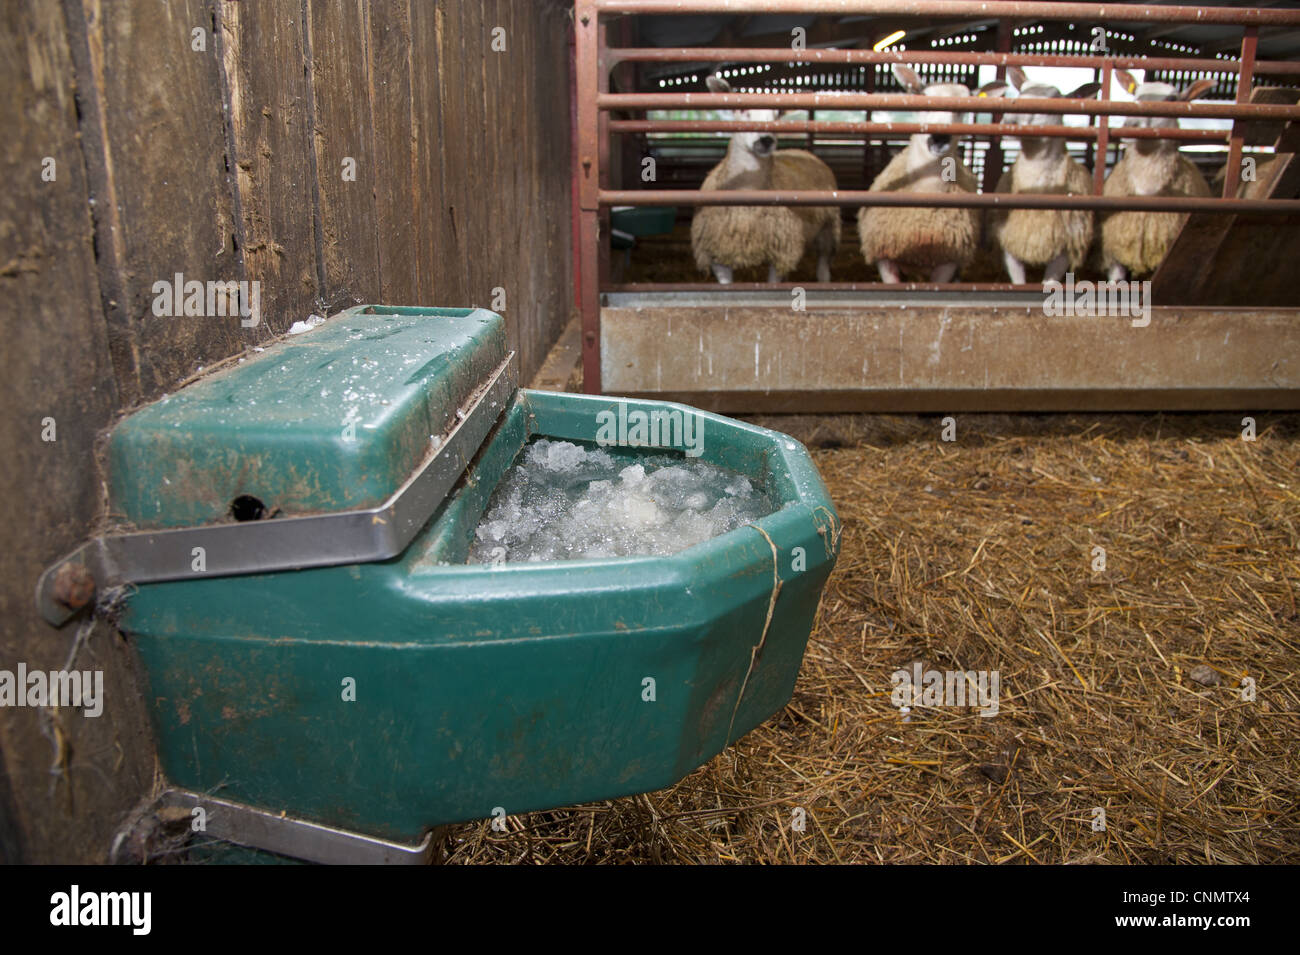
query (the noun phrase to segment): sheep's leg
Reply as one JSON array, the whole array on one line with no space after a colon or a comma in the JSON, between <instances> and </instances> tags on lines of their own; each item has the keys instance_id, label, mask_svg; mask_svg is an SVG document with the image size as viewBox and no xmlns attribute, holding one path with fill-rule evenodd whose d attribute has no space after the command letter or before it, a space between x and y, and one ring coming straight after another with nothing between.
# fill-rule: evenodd
<instances>
[{"instance_id":1,"label":"sheep's leg","mask_svg":"<svg viewBox=\"0 0 1300 955\"><path fill-rule=\"evenodd\" d=\"M1026 272L1024 263L1014 256L1009 252L1004 250L1003 253L1004 264L1010 280L1014 284L1025 284L1027 280Z\"/></svg>"},{"instance_id":2,"label":"sheep's leg","mask_svg":"<svg viewBox=\"0 0 1300 955\"><path fill-rule=\"evenodd\" d=\"M952 281L956 274L958 266L957 263L947 263L934 267L931 271L931 282L938 284L947 283Z\"/></svg>"},{"instance_id":3,"label":"sheep's leg","mask_svg":"<svg viewBox=\"0 0 1300 955\"><path fill-rule=\"evenodd\" d=\"M878 269L884 282L894 284L901 282L901 275L897 263L891 260L885 259L879 259L876 263Z\"/></svg>"},{"instance_id":4,"label":"sheep's leg","mask_svg":"<svg viewBox=\"0 0 1300 955\"><path fill-rule=\"evenodd\" d=\"M714 274L720 284L731 284L733 280L733 268L713 262L711 267Z\"/></svg>"},{"instance_id":5,"label":"sheep's leg","mask_svg":"<svg viewBox=\"0 0 1300 955\"><path fill-rule=\"evenodd\" d=\"M1124 281L1127 275L1127 270L1122 264L1114 263L1108 269L1108 277L1109 281L1114 282Z\"/></svg>"},{"instance_id":6,"label":"sheep's leg","mask_svg":"<svg viewBox=\"0 0 1300 955\"><path fill-rule=\"evenodd\" d=\"M1059 283L1064 279L1068 265L1068 254L1062 253L1048 263L1045 270L1044 277L1044 281L1055 281Z\"/></svg>"},{"instance_id":7,"label":"sheep's leg","mask_svg":"<svg viewBox=\"0 0 1300 955\"><path fill-rule=\"evenodd\" d=\"M774 264L769 263L767 282L770 283L776 283L782 280L781 279Z\"/></svg>"},{"instance_id":8,"label":"sheep's leg","mask_svg":"<svg viewBox=\"0 0 1300 955\"><path fill-rule=\"evenodd\" d=\"M816 272L818 282L830 282L830 277L829 256L824 253L818 256Z\"/></svg>"}]
</instances>

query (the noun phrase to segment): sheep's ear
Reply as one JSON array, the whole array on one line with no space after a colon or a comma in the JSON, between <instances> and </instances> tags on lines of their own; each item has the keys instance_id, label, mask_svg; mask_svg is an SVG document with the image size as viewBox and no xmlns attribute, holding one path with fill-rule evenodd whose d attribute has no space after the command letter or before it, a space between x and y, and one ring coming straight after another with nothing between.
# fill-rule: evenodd
<instances>
[{"instance_id":1,"label":"sheep's ear","mask_svg":"<svg viewBox=\"0 0 1300 955\"><path fill-rule=\"evenodd\" d=\"M1139 82L1126 70L1116 67L1114 70L1114 75L1127 93L1132 94L1136 91Z\"/></svg>"},{"instance_id":2,"label":"sheep's ear","mask_svg":"<svg viewBox=\"0 0 1300 955\"><path fill-rule=\"evenodd\" d=\"M1068 98L1089 99L1095 96L1101 89L1101 84L1094 82L1086 83L1069 93L1064 95Z\"/></svg>"},{"instance_id":3,"label":"sheep's ear","mask_svg":"<svg viewBox=\"0 0 1300 955\"><path fill-rule=\"evenodd\" d=\"M996 79L983 85L976 91L975 95L979 97L1006 97L1010 96L1012 92L1012 87L1005 81Z\"/></svg>"},{"instance_id":4,"label":"sheep's ear","mask_svg":"<svg viewBox=\"0 0 1300 955\"><path fill-rule=\"evenodd\" d=\"M778 116L778 121L794 121L806 119L808 114L808 109L797 109L783 112Z\"/></svg>"},{"instance_id":5,"label":"sheep's ear","mask_svg":"<svg viewBox=\"0 0 1300 955\"><path fill-rule=\"evenodd\" d=\"M730 93L732 88L724 78L711 73L706 79L706 84L711 93ZM727 121L734 121L737 117L735 111L731 109L721 108L714 111L720 120Z\"/></svg>"},{"instance_id":6,"label":"sheep's ear","mask_svg":"<svg viewBox=\"0 0 1300 955\"><path fill-rule=\"evenodd\" d=\"M1013 87L1018 91L1022 89L1027 83L1027 76L1021 67L1013 65L1008 67L1006 71L1007 78Z\"/></svg>"},{"instance_id":7,"label":"sheep's ear","mask_svg":"<svg viewBox=\"0 0 1300 955\"><path fill-rule=\"evenodd\" d=\"M893 65L893 74L900 84L908 91L915 94L923 94L926 89L915 71L908 65L897 63Z\"/></svg>"},{"instance_id":8,"label":"sheep's ear","mask_svg":"<svg viewBox=\"0 0 1300 955\"><path fill-rule=\"evenodd\" d=\"M1216 81L1208 79L1201 79L1196 81L1180 93L1178 94L1177 98L1185 101L1191 101L1214 87Z\"/></svg>"}]
</instances>

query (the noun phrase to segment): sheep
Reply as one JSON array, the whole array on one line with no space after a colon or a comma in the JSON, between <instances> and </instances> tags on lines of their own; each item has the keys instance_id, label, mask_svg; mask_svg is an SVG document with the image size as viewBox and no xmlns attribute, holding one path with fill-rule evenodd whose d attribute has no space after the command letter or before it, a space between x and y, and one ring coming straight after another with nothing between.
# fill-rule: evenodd
<instances>
[{"instance_id":1,"label":"sheep","mask_svg":"<svg viewBox=\"0 0 1300 955\"><path fill-rule=\"evenodd\" d=\"M841 222L838 207L785 207L707 206L696 209L691 228L692 253L701 271L712 271L721 285L733 282L733 269L768 265L768 282L778 282L794 270L809 248L817 255L816 275L819 282L830 281L830 261L840 242ZM835 173L821 160L806 150L791 149L777 150L777 136L766 132L738 132L731 137L725 159L711 170L701 187L705 190L836 190ZM719 111L726 118L768 122L779 118L776 110ZM712 92L729 92L731 88L725 79L711 75L705 81Z\"/></svg>"},{"instance_id":2,"label":"sheep","mask_svg":"<svg viewBox=\"0 0 1300 955\"><path fill-rule=\"evenodd\" d=\"M980 234L980 218L976 209L895 207L875 207L860 208L858 218L861 251L868 264L875 264L886 284L901 282L900 265L929 270L931 282L951 282L959 267L969 263L976 250ZM907 147L892 160L870 185L871 192L977 192L977 182L956 153L956 137L946 134L914 134ZM930 96L971 96L966 86L953 83L923 85L912 67L895 63L893 73L908 92ZM929 120L936 123L954 123L960 114L934 113Z\"/></svg>"},{"instance_id":3,"label":"sheep","mask_svg":"<svg viewBox=\"0 0 1300 955\"><path fill-rule=\"evenodd\" d=\"M1044 281L1062 281L1067 273L1080 269L1093 242L1094 218L1089 210L1020 210L995 211L990 218L992 237L1000 249L1010 281L1019 285L1026 283L1026 264L1044 267ZM1069 156L1063 138L1020 135L1021 152L1012 167L1002 174L995 190L1000 193L1087 195L1092 191L1091 176L1085 168ZM1018 95L1039 98L1060 98L1063 94L1058 87L1029 81L1022 69L1011 65L1006 73ZM1005 123L1027 127L1055 124L1058 120L1054 115L1005 114ZM1087 83L1070 93L1068 98L1090 98L1100 90L1099 83Z\"/></svg>"},{"instance_id":4,"label":"sheep","mask_svg":"<svg viewBox=\"0 0 1300 955\"><path fill-rule=\"evenodd\" d=\"M1170 140L1139 139L1124 141L1124 153L1107 178L1103 192L1107 196L1182 196L1209 197L1210 189L1200 171L1179 153L1177 142ZM1154 213L1139 211L1116 211L1101 216L1101 264L1111 281L1123 281L1128 274L1143 275L1153 272L1159 267L1187 218L1187 213ZM1126 70L1116 68L1114 73L1124 87L1139 102L1192 100L1213 86L1214 81L1207 79L1198 80L1182 91L1168 84L1153 82L1138 83ZM1123 125L1127 127L1178 128L1178 120L1171 117L1128 117Z\"/></svg>"}]
</instances>

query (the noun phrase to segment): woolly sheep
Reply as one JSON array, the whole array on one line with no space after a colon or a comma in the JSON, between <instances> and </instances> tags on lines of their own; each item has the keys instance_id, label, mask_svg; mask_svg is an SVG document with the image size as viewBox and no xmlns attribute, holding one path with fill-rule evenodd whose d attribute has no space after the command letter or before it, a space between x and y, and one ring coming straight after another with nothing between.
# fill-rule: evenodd
<instances>
[{"instance_id":1,"label":"woolly sheep","mask_svg":"<svg viewBox=\"0 0 1300 955\"><path fill-rule=\"evenodd\" d=\"M1137 139L1124 141L1124 155L1108 175L1103 192L1108 196L1210 196L1209 187L1200 171L1179 153L1177 142L1170 140ZM1160 265L1187 218L1187 213L1154 213L1138 211L1118 211L1101 215L1101 263L1111 281L1123 281L1128 274L1141 275L1153 272ZM1213 86L1213 80L1198 80L1182 91L1168 84L1152 82L1139 83L1125 70L1116 68L1114 72L1122 85L1139 102L1183 100L1190 101ZM1128 117L1124 127L1177 128L1178 120L1171 117Z\"/></svg>"},{"instance_id":2,"label":"woolly sheep","mask_svg":"<svg viewBox=\"0 0 1300 955\"><path fill-rule=\"evenodd\" d=\"M860 208L858 218L861 251L868 264L875 264L886 283L900 283L902 265L929 271L932 282L950 282L960 267L970 262L976 250L980 234L980 219L976 209L946 208L876 207ZM869 187L871 192L977 192L975 176L965 167L956 151L957 139L950 134L913 134L907 147L886 166ZM930 96L971 96L965 85L948 83L925 86L911 67L895 63L893 73L908 92ZM930 113L927 121L937 123L958 123L962 114Z\"/></svg>"},{"instance_id":3,"label":"woolly sheep","mask_svg":"<svg viewBox=\"0 0 1300 955\"><path fill-rule=\"evenodd\" d=\"M1086 210L1018 210L994 211L990 217L992 237L1001 251L1010 282L1025 284L1027 265L1044 267L1044 280L1063 281L1066 272L1080 269L1094 238L1093 212ZM1059 123L1059 117L1045 114L1006 114L1003 122L1021 127L1025 132L1019 136L1021 151L1012 167L1002 174L995 190L999 193L1087 195L1092 191L1091 177L1085 168L1069 156L1064 138L1031 136L1032 127ZM1023 70L1012 65L1006 72L1013 88L1022 96L1037 98L1059 98L1063 95L1058 87L1029 81ZM1068 98L1090 98L1098 92L1101 84L1087 83L1070 93Z\"/></svg>"},{"instance_id":4,"label":"woolly sheep","mask_svg":"<svg viewBox=\"0 0 1300 955\"><path fill-rule=\"evenodd\" d=\"M731 283L735 269L768 265L768 282L779 281L794 270L809 248L817 255L817 281L830 281L829 262L839 244L841 225L837 207L780 207L706 206L697 208L691 227L692 252L701 271L711 270L721 284ZM703 190L836 190L837 184L832 170L812 153L798 149L778 150L776 136L768 132L738 132L731 137L725 159L706 176ZM770 110L719 111L727 119L770 121L778 119L778 111ZM721 77L709 76L706 82L712 92L730 92L730 85Z\"/></svg>"}]
</instances>

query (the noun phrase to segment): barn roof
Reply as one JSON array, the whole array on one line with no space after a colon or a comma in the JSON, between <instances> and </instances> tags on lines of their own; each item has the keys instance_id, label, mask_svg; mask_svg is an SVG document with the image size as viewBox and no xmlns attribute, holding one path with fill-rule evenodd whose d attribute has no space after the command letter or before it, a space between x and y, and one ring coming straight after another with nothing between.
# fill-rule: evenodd
<instances>
[{"instance_id":1,"label":"barn roof","mask_svg":"<svg viewBox=\"0 0 1300 955\"><path fill-rule=\"evenodd\" d=\"M657 47L721 46L730 47L768 47L786 45L794 28L803 27L808 48L870 48L874 42L898 29L907 31L901 45L906 49L930 49L958 41L951 49L992 50L996 35L996 20L986 19L815 14L795 15L674 15L636 16L629 26L629 36L617 44ZM1173 50L1190 56L1230 57L1241 48L1242 27L1207 24L1137 23L1110 21L1103 24L1111 35L1120 35L1123 54L1169 56ZM1257 56L1262 59L1300 60L1300 30L1293 27L1260 27ZM1085 35L1095 24L1026 19L1016 21L1016 27L1043 27L1024 36L1046 44L1067 37ZM1270 8L1298 8L1298 0L1216 0L1215 6ZM645 64L642 75L649 81L697 68L689 63ZM1206 5L1188 0L1175 0L1160 5L1195 7Z\"/></svg>"}]
</instances>

